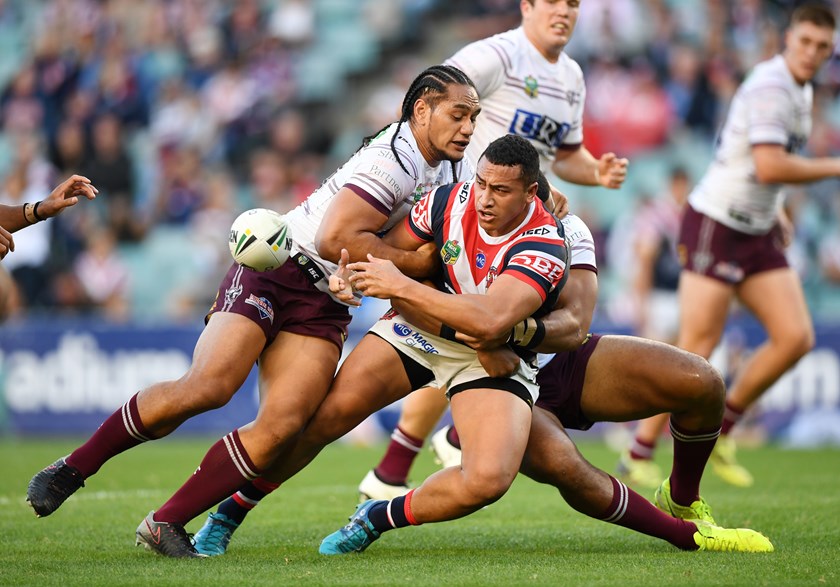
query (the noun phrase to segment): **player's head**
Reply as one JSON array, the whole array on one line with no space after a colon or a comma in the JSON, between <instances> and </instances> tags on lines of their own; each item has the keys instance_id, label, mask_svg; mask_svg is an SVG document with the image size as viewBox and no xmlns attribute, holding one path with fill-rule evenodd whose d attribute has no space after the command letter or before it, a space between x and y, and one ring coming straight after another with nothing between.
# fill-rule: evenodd
<instances>
[{"instance_id":1,"label":"player's head","mask_svg":"<svg viewBox=\"0 0 840 587\"><path fill-rule=\"evenodd\" d=\"M792 13L790 24L785 34L785 45L784 56L786 64L797 82L804 83L811 80L816 74L820 67L833 53L836 22L834 15L830 8L822 4L813 3L802 5Z\"/></svg>"},{"instance_id":2,"label":"player's head","mask_svg":"<svg viewBox=\"0 0 840 587\"><path fill-rule=\"evenodd\" d=\"M527 37L543 56L552 61L556 61L569 41L575 28L579 12L580 0L520 0L520 6L523 28Z\"/></svg>"},{"instance_id":3,"label":"player's head","mask_svg":"<svg viewBox=\"0 0 840 587\"><path fill-rule=\"evenodd\" d=\"M537 194L540 173L539 154L529 141L516 135L507 134L491 142L478 160L474 188L479 225L492 236L507 234L522 222Z\"/></svg>"},{"instance_id":4,"label":"player's head","mask_svg":"<svg viewBox=\"0 0 840 587\"><path fill-rule=\"evenodd\" d=\"M404 98L399 123L409 123L418 145L427 161L432 165L444 160L455 161L461 160L473 134L476 118L480 110L478 95L473 82L467 75L457 68L446 65L435 65L423 71L411 84Z\"/></svg>"}]
</instances>

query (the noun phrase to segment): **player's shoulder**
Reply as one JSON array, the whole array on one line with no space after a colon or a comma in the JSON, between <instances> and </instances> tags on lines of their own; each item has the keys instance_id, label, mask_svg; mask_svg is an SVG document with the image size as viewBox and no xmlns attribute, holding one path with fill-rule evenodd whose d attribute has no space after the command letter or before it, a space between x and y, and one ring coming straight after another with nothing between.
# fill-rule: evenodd
<instances>
[{"instance_id":1,"label":"player's shoulder","mask_svg":"<svg viewBox=\"0 0 840 587\"><path fill-rule=\"evenodd\" d=\"M578 62L564 52L562 52L558 61L558 67L563 71L565 75L573 78L582 82L584 77L582 68Z\"/></svg>"},{"instance_id":2,"label":"player's shoulder","mask_svg":"<svg viewBox=\"0 0 840 587\"><path fill-rule=\"evenodd\" d=\"M565 232L565 238L572 243L582 240L592 240L592 233L588 226L580 216L570 213L560 220Z\"/></svg>"},{"instance_id":3,"label":"player's shoulder","mask_svg":"<svg viewBox=\"0 0 840 587\"><path fill-rule=\"evenodd\" d=\"M797 85L793 79L782 56L778 55L777 56L765 61L758 63L750 72L743 83L743 90L748 92L759 91L773 88L781 90L795 90Z\"/></svg>"}]
</instances>

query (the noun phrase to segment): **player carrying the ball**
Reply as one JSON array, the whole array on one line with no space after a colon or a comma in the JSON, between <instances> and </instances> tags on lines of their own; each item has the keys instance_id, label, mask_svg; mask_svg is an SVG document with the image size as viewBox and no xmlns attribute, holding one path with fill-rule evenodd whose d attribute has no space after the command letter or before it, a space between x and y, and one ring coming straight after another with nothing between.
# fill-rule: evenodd
<instances>
[{"instance_id":1,"label":"player carrying the ball","mask_svg":"<svg viewBox=\"0 0 840 587\"><path fill-rule=\"evenodd\" d=\"M245 381L254 364L258 361L261 404L256 420L233 431L214 444L186 483L158 510L149 514L137 529L137 543L169 557L199 557L185 530L185 524L261 474L301 431L324 398L335 374L350 319L347 305L330 292L326 277L336 269L341 249L348 249L352 261L364 260L367 253L390 260L407 275L427 275L437 262L433 245L410 252L389 246L376 235L401 221L419 199L441 185L471 177L472 171L462 162L480 110L478 96L472 81L456 67L440 65L427 68L413 81L404 98L400 120L365 141L362 147L303 203L287 215L295 241L291 260L275 270L259 274L234 263L222 283L195 348L192 367L178 380L157 383L137 393L111 415L83 445L33 476L26 497L38 517L50 515L109 459L144 442L165 437L190 417L225 405Z\"/></svg>"}]
</instances>

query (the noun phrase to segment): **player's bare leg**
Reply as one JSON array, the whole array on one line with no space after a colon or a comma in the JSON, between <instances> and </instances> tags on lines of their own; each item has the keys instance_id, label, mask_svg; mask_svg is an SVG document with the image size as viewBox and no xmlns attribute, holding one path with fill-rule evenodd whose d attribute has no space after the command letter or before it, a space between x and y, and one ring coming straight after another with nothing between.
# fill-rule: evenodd
<instances>
[{"instance_id":1,"label":"player's bare leg","mask_svg":"<svg viewBox=\"0 0 840 587\"><path fill-rule=\"evenodd\" d=\"M443 391L436 388L425 387L412 392L403 402L399 420L390 437L389 443L385 453L376 467L368 472L359 485L359 492L362 499L390 499L409 492L408 477L411 466L422 449L425 441L448 407L448 402Z\"/></svg>"},{"instance_id":2,"label":"player's bare leg","mask_svg":"<svg viewBox=\"0 0 840 587\"><path fill-rule=\"evenodd\" d=\"M133 396L101 425L88 441L68 456L41 471L30 482L27 498L38 516L50 515L56 509L109 459L143 442L160 438L169 434L190 417L225 405L245 381L265 343L265 337L261 329L246 317L230 313L216 313L211 316L196 345L192 364L187 372L178 380L157 383ZM237 349L237 353L230 353L231 348Z\"/></svg>"}]
</instances>

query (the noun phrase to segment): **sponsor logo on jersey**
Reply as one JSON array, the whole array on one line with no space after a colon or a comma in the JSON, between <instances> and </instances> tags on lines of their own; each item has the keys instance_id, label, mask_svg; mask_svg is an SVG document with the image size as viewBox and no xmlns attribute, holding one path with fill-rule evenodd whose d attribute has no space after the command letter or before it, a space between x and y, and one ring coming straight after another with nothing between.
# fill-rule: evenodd
<instances>
[{"instance_id":1,"label":"sponsor logo on jersey","mask_svg":"<svg viewBox=\"0 0 840 587\"><path fill-rule=\"evenodd\" d=\"M524 78L524 90L526 94L531 98L536 98L538 95L538 82L536 78L529 75Z\"/></svg>"},{"instance_id":2,"label":"sponsor logo on jersey","mask_svg":"<svg viewBox=\"0 0 840 587\"><path fill-rule=\"evenodd\" d=\"M486 258L485 254L481 251L478 251L476 255L475 263L477 268L481 269L485 266L486 262Z\"/></svg>"},{"instance_id":3,"label":"sponsor logo on jersey","mask_svg":"<svg viewBox=\"0 0 840 587\"><path fill-rule=\"evenodd\" d=\"M454 265L461 253L462 249L457 240L448 240L443 246L440 252L440 254L444 263L450 265Z\"/></svg>"},{"instance_id":4,"label":"sponsor logo on jersey","mask_svg":"<svg viewBox=\"0 0 840 587\"><path fill-rule=\"evenodd\" d=\"M698 251L693 254L692 258L693 268L699 273L705 273L709 266L710 266L713 259L712 255L708 252L702 251Z\"/></svg>"},{"instance_id":5,"label":"sponsor logo on jersey","mask_svg":"<svg viewBox=\"0 0 840 587\"><path fill-rule=\"evenodd\" d=\"M572 127L569 123L560 123L546 116L517 108L510 126L508 132L539 142L555 149L561 147L564 139Z\"/></svg>"},{"instance_id":6,"label":"sponsor logo on jersey","mask_svg":"<svg viewBox=\"0 0 840 587\"><path fill-rule=\"evenodd\" d=\"M515 256L510 260L509 265L511 267L517 266L526 267L537 273L549 281L552 285L562 277L565 269L564 265L551 258L532 254L522 253Z\"/></svg>"},{"instance_id":7,"label":"sponsor logo on jersey","mask_svg":"<svg viewBox=\"0 0 840 587\"><path fill-rule=\"evenodd\" d=\"M459 203L464 204L467 200L469 195L470 185L469 183L465 182L459 190L458 195Z\"/></svg>"},{"instance_id":8,"label":"sponsor logo on jersey","mask_svg":"<svg viewBox=\"0 0 840 587\"><path fill-rule=\"evenodd\" d=\"M253 306L258 309L261 319L268 319L273 325L274 311L271 302L264 297L258 297L253 294L251 294L245 301L245 303Z\"/></svg>"},{"instance_id":9,"label":"sponsor logo on jersey","mask_svg":"<svg viewBox=\"0 0 840 587\"><path fill-rule=\"evenodd\" d=\"M396 335L404 339L403 342L408 346L418 348L424 352L431 354L439 354L439 351L423 336L419 333L411 329L408 325L401 323L397 323L393 325L393 330Z\"/></svg>"}]
</instances>

